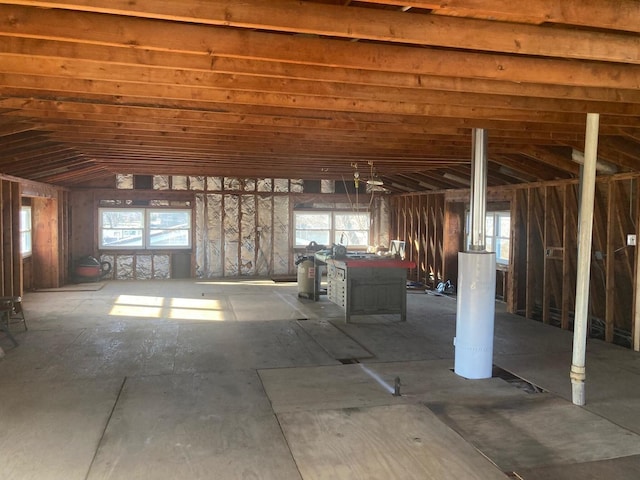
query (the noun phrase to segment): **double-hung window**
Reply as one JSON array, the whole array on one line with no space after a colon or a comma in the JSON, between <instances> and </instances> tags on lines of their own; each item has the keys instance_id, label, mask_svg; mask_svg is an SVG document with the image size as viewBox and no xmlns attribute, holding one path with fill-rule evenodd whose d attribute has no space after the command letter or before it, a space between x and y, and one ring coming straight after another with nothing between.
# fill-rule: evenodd
<instances>
[{"instance_id":1,"label":"double-hung window","mask_svg":"<svg viewBox=\"0 0 640 480\"><path fill-rule=\"evenodd\" d=\"M509 265L510 245L510 212L488 212L486 219L486 236L487 250L492 251L496 253L496 263L505 265Z\"/></svg>"},{"instance_id":2,"label":"double-hung window","mask_svg":"<svg viewBox=\"0 0 640 480\"><path fill-rule=\"evenodd\" d=\"M313 211L294 211L295 246L299 248L308 246L311 242L327 246L333 243L355 248L366 248L370 243L370 216L368 212Z\"/></svg>"},{"instance_id":3,"label":"double-hung window","mask_svg":"<svg viewBox=\"0 0 640 480\"><path fill-rule=\"evenodd\" d=\"M101 249L182 249L191 247L192 228L191 223L191 209L130 208L99 208L99 244Z\"/></svg>"}]
</instances>

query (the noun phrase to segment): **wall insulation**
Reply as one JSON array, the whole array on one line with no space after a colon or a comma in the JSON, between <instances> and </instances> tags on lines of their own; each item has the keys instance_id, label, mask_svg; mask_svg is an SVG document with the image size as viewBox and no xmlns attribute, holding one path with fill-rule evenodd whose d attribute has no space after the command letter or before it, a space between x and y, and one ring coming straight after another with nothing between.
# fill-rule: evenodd
<instances>
[{"instance_id":1,"label":"wall insulation","mask_svg":"<svg viewBox=\"0 0 640 480\"><path fill-rule=\"evenodd\" d=\"M153 278L152 271L152 255L136 255L135 264L135 279L147 280Z\"/></svg>"},{"instance_id":2,"label":"wall insulation","mask_svg":"<svg viewBox=\"0 0 640 480\"><path fill-rule=\"evenodd\" d=\"M273 257L272 252L273 242L272 244L273 225L272 221L273 215L273 197L257 196L257 217L256 240L256 274L263 276L268 275L272 270Z\"/></svg>"},{"instance_id":3,"label":"wall insulation","mask_svg":"<svg viewBox=\"0 0 640 480\"><path fill-rule=\"evenodd\" d=\"M186 190L193 193L193 262L196 278L207 278L251 276L288 275L295 273L295 255L292 248L292 209L301 202L314 209L329 209L353 210L354 206L347 200L336 202L334 197L320 195L316 197L304 196L304 182L299 179L250 179L223 177L175 176L159 175L153 177L153 189L161 191L174 190ZM100 260L112 263L111 279L159 279L172 277L171 266L174 254L170 251L155 254L147 252L110 252ZM388 197L367 195L356 210L372 210L372 234L375 246L389 247L390 227L390 207ZM117 189L134 189L134 175L117 175ZM335 181L323 181L323 193L334 193ZM149 205L172 205L172 201L149 199Z\"/></svg>"},{"instance_id":4,"label":"wall insulation","mask_svg":"<svg viewBox=\"0 0 640 480\"><path fill-rule=\"evenodd\" d=\"M242 195L240 199L240 275L255 275L255 264L256 260L255 256L256 250L255 246L256 242L256 197L253 195Z\"/></svg>"},{"instance_id":5,"label":"wall insulation","mask_svg":"<svg viewBox=\"0 0 640 480\"><path fill-rule=\"evenodd\" d=\"M170 254L105 254L100 256L100 262L108 262L112 267L111 272L105 277L106 279L131 280L166 279L171 278L170 258Z\"/></svg>"},{"instance_id":6,"label":"wall insulation","mask_svg":"<svg viewBox=\"0 0 640 480\"><path fill-rule=\"evenodd\" d=\"M196 247L205 249L205 262L202 266L202 277L218 277L223 276L223 239L222 216L222 205L223 195L219 194L207 195L206 210L207 223L201 227L205 230L204 243Z\"/></svg>"},{"instance_id":7,"label":"wall insulation","mask_svg":"<svg viewBox=\"0 0 640 480\"><path fill-rule=\"evenodd\" d=\"M289 215L289 197L280 196L233 193L221 193L219 194L196 194L196 234L195 239L196 275L201 278L209 278L225 276L266 276L272 274L286 274L290 272Z\"/></svg>"},{"instance_id":8,"label":"wall insulation","mask_svg":"<svg viewBox=\"0 0 640 480\"><path fill-rule=\"evenodd\" d=\"M201 176L191 176L187 178L189 179L189 189L192 190L196 191L200 191L204 190L205 184L205 177Z\"/></svg>"},{"instance_id":9,"label":"wall insulation","mask_svg":"<svg viewBox=\"0 0 640 480\"><path fill-rule=\"evenodd\" d=\"M237 276L239 273L239 243L240 239L239 224L239 196L235 195L224 195L223 200L223 218L224 240L224 276Z\"/></svg>"},{"instance_id":10,"label":"wall insulation","mask_svg":"<svg viewBox=\"0 0 640 480\"><path fill-rule=\"evenodd\" d=\"M273 274L277 275L290 273L290 251L289 228L290 222L289 201L289 197L281 196L273 197L274 208L273 206Z\"/></svg>"},{"instance_id":11,"label":"wall insulation","mask_svg":"<svg viewBox=\"0 0 640 480\"><path fill-rule=\"evenodd\" d=\"M204 277L203 267L206 263L206 249L207 243L206 229L207 223L205 204L207 197L204 195L195 195L194 222L195 227L194 238L196 247L194 250L195 259L196 277Z\"/></svg>"}]
</instances>

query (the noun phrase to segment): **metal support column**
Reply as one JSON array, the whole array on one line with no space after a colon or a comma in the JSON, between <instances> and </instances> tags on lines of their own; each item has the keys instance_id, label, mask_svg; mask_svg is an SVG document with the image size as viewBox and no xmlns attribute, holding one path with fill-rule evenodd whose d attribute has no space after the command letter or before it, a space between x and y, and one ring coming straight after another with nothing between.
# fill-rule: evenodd
<instances>
[{"instance_id":1,"label":"metal support column","mask_svg":"<svg viewBox=\"0 0 640 480\"><path fill-rule=\"evenodd\" d=\"M472 179L470 208L471 242L469 251L458 253L458 279L457 304L454 370L456 374L469 379L491 378L492 374L493 345L495 312L495 278L496 270L495 253L486 251L486 195L487 173L487 135L484 129L474 129L473 136Z\"/></svg>"},{"instance_id":2,"label":"metal support column","mask_svg":"<svg viewBox=\"0 0 640 480\"><path fill-rule=\"evenodd\" d=\"M471 167L472 169L472 180L470 196L470 251L484 251L486 246L486 203L487 181L487 161L488 139L486 130L482 129L473 129L472 136L472 144L473 154Z\"/></svg>"},{"instance_id":3,"label":"metal support column","mask_svg":"<svg viewBox=\"0 0 640 480\"><path fill-rule=\"evenodd\" d=\"M573 355L570 376L572 387L572 400L575 405L585 405L585 363L590 280L592 240L597 155L599 120L599 114L588 113L587 117L585 145L585 161L580 180L581 192L579 218L577 275L573 345Z\"/></svg>"}]
</instances>

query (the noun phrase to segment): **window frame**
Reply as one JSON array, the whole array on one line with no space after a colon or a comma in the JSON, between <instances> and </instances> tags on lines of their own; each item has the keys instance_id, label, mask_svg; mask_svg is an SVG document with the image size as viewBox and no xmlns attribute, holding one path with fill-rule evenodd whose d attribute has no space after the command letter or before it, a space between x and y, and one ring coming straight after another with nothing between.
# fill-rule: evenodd
<instances>
[{"instance_id":1,"label":"window frame","mask_svg":"<svg viewBox=\"0 0 640 480\"><path fill-rule=\"evenodd\" d=\"M485 215L485 242L487 251L496 253L496 264L500 266L509 266L511 261L511 212L508 210L496 210L494 211L487 211ZM470 231L470 212L467 210L466 215L465 242L466 250L469 250L471 238ZM509 217L509 231L505 233L501 231L500 218ZM502 240L507 240L507 246L506 259L500 257L503 253L499 241ZM488 233L487 222L490 218L493 223L493 228L491 234Z\"/></svg>"},{"instance_id":2,"label":"window frame","mask_svg":"<svg viewBox=\"0 0 640 480\"><path fill-rule=\"evenodd\" d=\"M347 249L366 249L371 243L371 212L367 211L356 212L345 210L304 210L300 209L293 212L293 224L294 248L305 248L311 241L304 244L300 244L296 241L299 237L298 232L310 232L315 231L324 232L328 232L329 246L332 244L339 244L343 233L354 232L366 232L367 244L346 244ZM310 215L308 214L328 217L329 229L306 229L298 228L298 215ZM366 215L367 227L354 229L337 228L336 218L343 215ZM320 244L325 242L316 242Z\"/></svg>"},{"instance_id":3,"label":"window frame","mask_svg":"<svg viewBox=\"0 0 640 480\"><path fill-rule=\"evenodd\" d=\"M20 208L20 219L19 223L20 243L20 252L22 258L27 258L33 255L33 213L31 205L22 205ZM26 229L23 223L23 212L28 212L28 222L29 224ZM25 241L25 234L28 234L28 251L23 248Z\"/></svg>"},{"instance_id":4,"label":"window frame","mask_svg":"<svg viewBox=\"0 0 640 480\"><path fill-rule=\"evenodd\" d=\"M156 251L171 250L191 250L193 246L193 212L191 208L184 208L144 207L98 207L98 249L102 251L117 250L152 250ZM187 245L152 245L151 232L159 230L172 230L168 229L156 228L151 225L150 218L152 214L158 212L178 212L187 214L187 223L188 227L181 229L187 232ZM107 227L108 230L119 230L123 231L132 230L141 230L141 245L110 245L104 243L104 238L105 226L103 222L105 212L126 212L130 213L137 212L141 213L141 222L140 226L115 227Z\"/></svg>"}]
</instances>

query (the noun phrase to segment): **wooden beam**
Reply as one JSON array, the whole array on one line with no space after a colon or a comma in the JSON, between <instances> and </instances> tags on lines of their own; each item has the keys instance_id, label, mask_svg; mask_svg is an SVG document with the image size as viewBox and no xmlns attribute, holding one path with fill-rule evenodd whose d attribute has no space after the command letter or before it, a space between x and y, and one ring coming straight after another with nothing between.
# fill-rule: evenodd
<instances>
[{"instance_id":1,"label":"wooden beam","mask_svg":"<svg viewBox=\"0 0 640 480\"><path fill-rule=\"evenodd\" d=\"M180 81L183 75L194 76L193 72L253 76L276 79L295 79L328 83L336 82L349 84L421 89L454 92L535 97L550 99L629 103L640 103L640 93L637 89L587 88L574 86L508 82L475 78L448 77L388 71L376 71L342 67L288 63L255 59L216 57L214 62L207 56L185 52L173 52L154 50L139 51L130 47L76 43L51 40L44 41L32 38L12 37L0 37L0 52L29 58L54 59L57 63L57 69L41 69L40 73L49 72L64 75L70 66L61 67L69 60L82 62L84 68L79 76L88 76L91 71L109 70L127 65L137 68L137 80L146 79L153 75L152 68L163 68L167 77L172 70L175 78L170 83Z\"/></svg>"},{"instance_id":2,"label":"wooden beam","mask_svg":"<svg viewBox=\"0 0 640 480\"><path fill-rule=\"evenodd\" d=\"M578 175L580 171L580 166L571 160L571 158L550 150L543 148L533 146L524 148L519 152L538 161L548 165L565 171L574 176Z\"/></svg>"},{"instance_id":3,"label":"wooden beam","mask_svg":"<svg viewBox=\"0 0 640 480\"><path fill-rule=\"evenodd\" d=\"M91 43L134 48L143 52L147 49L198 54L213 60L217 57L229 57L267 60L302 64L433 75L549 84L636 89L640 83L640 65L626 64L625 68L609 63L515 56L374 44L286 35L166 22L92 13L37 9L17 6L0 6L0 34L12 36Z\"/></svg>"},{"instance_id":4,"label":"wooden beam","mask_svg":"<svg viewBox=\"0 0 640 480\"><path fill-rule=\"evenodd\" d=\"M558 28L444 16L407 15L396 11L360 8L336 8L335 6L289 0L247 0L240 2L209 0L205 2L190 0L169 3L149 0L139 0L134 3L128 0L79 0L62 2L29 0L17 1L12 2L40 7L109 14L116 18L124 16L138 16L142 18L227 27L235 27L353 39L363 39L413 45L442 47L549 57L583 59L608 62L640 63L637 39L631 35Z\"/></svg>"},{"instance_id":5,"label":"wooden beam","mask_svg":"<svg viewBox=\"0 0 640 480\"><path fill-rule=\"evenodd\" d=\"M420 102L400 101L396 100L345 97L325 95L223 89L195 88L183 86L151 85L140 83L124 83L96 80L88 82L83 79L48 77L0 73L0 85L6 95L48 98L59 96L87 97L99 101L124 104L173 107L178 104L184 108L207 109L227 109L236 104L249 110L258 107L273 107L300 110L355 112L371 114L385 114L426 117L431 116L482 120L513 121L525 123L542 122L556 124L556 129L562 131L563 125L571 124L575 127L583 122L584 114L579 113L533 110L522 108L502 108L458 105L446 103L429 103L429 97ZM603 115L603 124L618 127L640 127L640 116L620 115Z\"/></svg>"},{"instance_id":6,"label":"wooden beam","mask_svg":"<svg viewBox=\"0 0 640 480\"><path fill-rule=\"evenodd\" d=\"M583 139L584 129L578 125L565 125L540 122L529 123L500 120L448 118L433 116L428 117L384 115L353 112L347 113L313 110L278 109L274 107L264 108L257 106L242 112L236 105L236 111L205 108L196 111L188 105L109 105L104 102L81 99L34 98L29 94L14 98L0 99L0 106L21 108L22 112L11 113L18 115L72 118L79 120L90 120L131 121L148 123L152 121L183 126L194 125L211 126L221 123L257 127L289 127L299 129L323 129L335 131L354 130L361 132L397 133L401 132L423 136L444 128L457 128L460 135L467 137L471 127L485 127L496 132L499 138L513 133L514 137L532 138L538 135L553 141L556 134L562 139L562 133L550 133L556 128L570 135L579 135L578 140Z\"/></svg>"},{"instance_id":7,"label":"wooden beam","mask_svg":"<svg viewBox=\"0 0 640 480\"><path fill-rule=\"evenodd\" d=\"M390 102L425 103L436 105L449 105L530 110L536 114L543 111L558 112L586 113L596 108L603 114L634 116L640 115L640 94L636 97L637 103L606 102L583 100L579 101L554 98L529 97L486 93L450 92L431 89L424 85L412 87L398 87L374 85L365 85L340 81L327 82L318 80L292 79L274 81L272 77L197 71L178 71L162 67L111 64L107 68L104 63L66 59L0 53L0 73L5 73L4 81L9 82L12 76L55 77L42 80L52 88L66 83L58 79L67 78L74 82L69 84L70 89L80 79L95 82L116 82L119 90L126 94L122 82L133 85L144 85L150 97L165 97L170 88L175 93L177 88L184 88L185 92L210 90L224 92L264 92L350 99L375 99ZM21 81L6 86L22 86ZM187 98L196 98L192 92Z\"/></svg>"}]
</instances>

